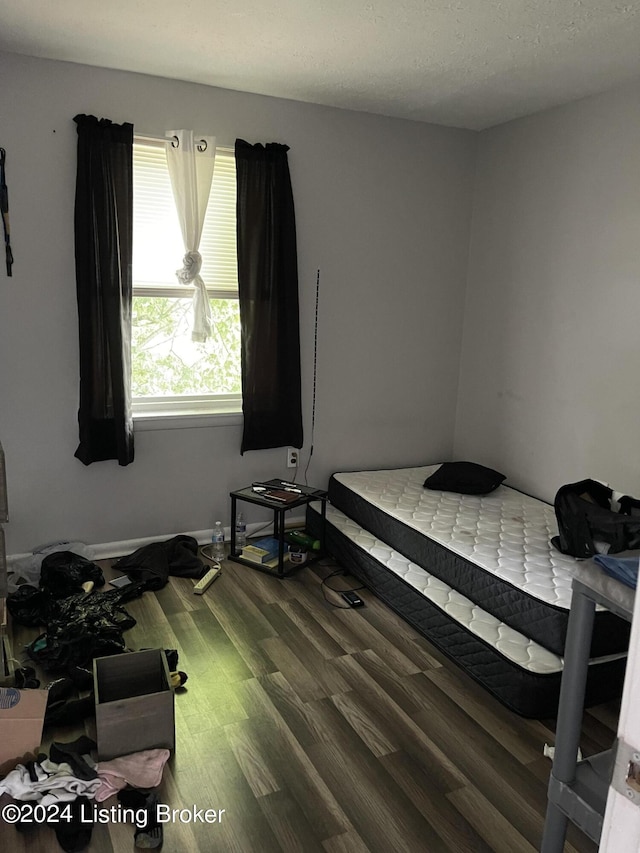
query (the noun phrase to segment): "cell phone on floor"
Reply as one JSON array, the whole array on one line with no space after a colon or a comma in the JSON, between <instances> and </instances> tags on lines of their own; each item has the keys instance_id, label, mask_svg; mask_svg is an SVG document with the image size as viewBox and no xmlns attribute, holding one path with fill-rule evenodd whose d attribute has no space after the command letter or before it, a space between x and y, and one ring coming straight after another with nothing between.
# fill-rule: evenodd
<instances>
[{"instance_id":1,"label":"cell phone on floor","mask_svg":"<svg viewBox=\"0 0 640 853\"><path fill-rule=\"evenodd\" d=\"M341 594L344 600L348 603L350 607L359 607L364 606L364 602L355 592L351 591L341 592Z\"/></svg>"}]
</instances>

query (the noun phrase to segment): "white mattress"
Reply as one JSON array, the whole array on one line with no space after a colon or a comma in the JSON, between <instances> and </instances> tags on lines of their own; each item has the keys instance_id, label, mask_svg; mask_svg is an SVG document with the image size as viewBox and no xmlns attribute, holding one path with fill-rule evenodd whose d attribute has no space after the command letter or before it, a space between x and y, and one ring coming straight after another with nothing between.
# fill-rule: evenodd
<instances>
[{"instance_id":1,"label":"white mattress","mask_svg":"<svg viewBox=\"0 0 640 853\"><path fill-rule=\"evenodd\" d=\"M454 553L469 560L511 585L548 604L569 610L571 600L571 583L579 563L575 558L561 554L551 544L549 540L558 533L553 506L502 485L489 495L479 496L429 490L423 487L425 479L440 466L434 465L414 468L334 474L335 479L392 517L422 533Z\"/></svg>"},{"instance_id":2,"label":"white mattress","mask_svg":"<svg viewBox=\"0 0 640 853\"><path fill-rule=\"evenodd\" d=\"M327 521L358 546L436 605L452 619L494 648L507 659L529 672L544 675L563 671L563 659L549 651L488 613L445 583L403 556L332 506L327 505ZM602 662L621 656L616 655L594 659L590 663ZM412 471L428 472L434 469L420 468ZM339 474L339 478L356 476ZM421 474L423 483L428 473ZM320 504L315 508L320 511Z\"/></svg>"}]
</instances>

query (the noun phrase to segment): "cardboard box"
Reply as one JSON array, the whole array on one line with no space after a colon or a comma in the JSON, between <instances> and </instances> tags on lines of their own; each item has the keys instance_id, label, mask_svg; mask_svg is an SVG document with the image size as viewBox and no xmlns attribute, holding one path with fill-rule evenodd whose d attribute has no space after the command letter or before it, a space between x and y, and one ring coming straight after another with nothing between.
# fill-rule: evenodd
<instances>
[{"instance_id":1,"label":"cardboard box","mask_svg":"<svg viewBox=\"0 0 640 853\"><path fill-rule=\"evenodd\" d=\"M96 712L96 739L99 760L105 760L148 749L161 748L175 750L174 692L170 680L166 657L163 650L153 649L94 659L94 681Z\"/></svg>"},{"instance_id":2,"label":"cardboard box","mask_svg":"<svg viewBox=\"0 0 640 853\"><path fill-rule=\"evenodd\" d=\"M19 690L13 687L0 687L0 776L4 776L18 764L35 758L40 750L44 718L48 694L47 690Z\"/></svg>"}]
</instances>

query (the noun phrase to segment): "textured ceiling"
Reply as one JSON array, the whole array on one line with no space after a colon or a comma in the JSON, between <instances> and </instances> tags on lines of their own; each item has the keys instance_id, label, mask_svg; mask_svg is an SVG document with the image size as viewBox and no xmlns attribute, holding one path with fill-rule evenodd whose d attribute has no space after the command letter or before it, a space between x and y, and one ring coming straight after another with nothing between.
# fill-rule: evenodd
<instances>
[{"instance_id":1,"label":"textured ceiling","mask_svg":"<svg viewBox=\"0 0 640 853\"><path fill-rule=\"evenodd\" d=\"M0 50L144 73L244 91L453 126L481 129L640 78L640 2L605 0L387 0L68 0L0 0Z\"/></svg>"}]
</instances>

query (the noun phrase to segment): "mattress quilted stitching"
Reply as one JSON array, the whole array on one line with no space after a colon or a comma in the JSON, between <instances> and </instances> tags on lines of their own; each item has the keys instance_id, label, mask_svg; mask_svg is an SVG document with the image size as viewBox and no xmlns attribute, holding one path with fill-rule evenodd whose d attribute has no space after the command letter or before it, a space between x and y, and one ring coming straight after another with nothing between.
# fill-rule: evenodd
<instances>
[{"instance_id":1,"label":"mattress quilted stitching","mask_svg":"<svg viewBox=\"0 0 640 853\"><path fill-rule=\"evenodd\" d=\"M362 528L334 507L328 506L326 519L357 545L435 604L449 616L495 648L502 654L525 669L538 673L556 672L562 670L562 660L523 635L504 624L442 581L410 561Z\"/></svg>"},{"instance_id":2,"label":"mattress quilted stitching","mask_svg":"<svg viewBox=\"0 0 640 853\"><path fill-rule=\"evenodd\" d=\"M517 588L546 603L566 609L570 607L572 581L578 561L555 550L549 541L557 532L555 514L552 506L502 485L487 497L428 490L423 487L424 481L438 466L334 474L335 479L366 500L382 509L391 516Z\"/></svg>"},{"instance_id":3,"label":"mattress quilted stitching","mask_svg":"<svg viewBox=\"0 0 640 853\"><path fill-rule=\"evenodd\" d=\"M406 558L364 529L333 506L327 505L327 521L359 547L432 602L451 618L493 647L506 658L528 671L539 674L549 674L562 671L563 659L549 651L521 633L509 627L439 579Z\"/></svg>"}]
</instances>

